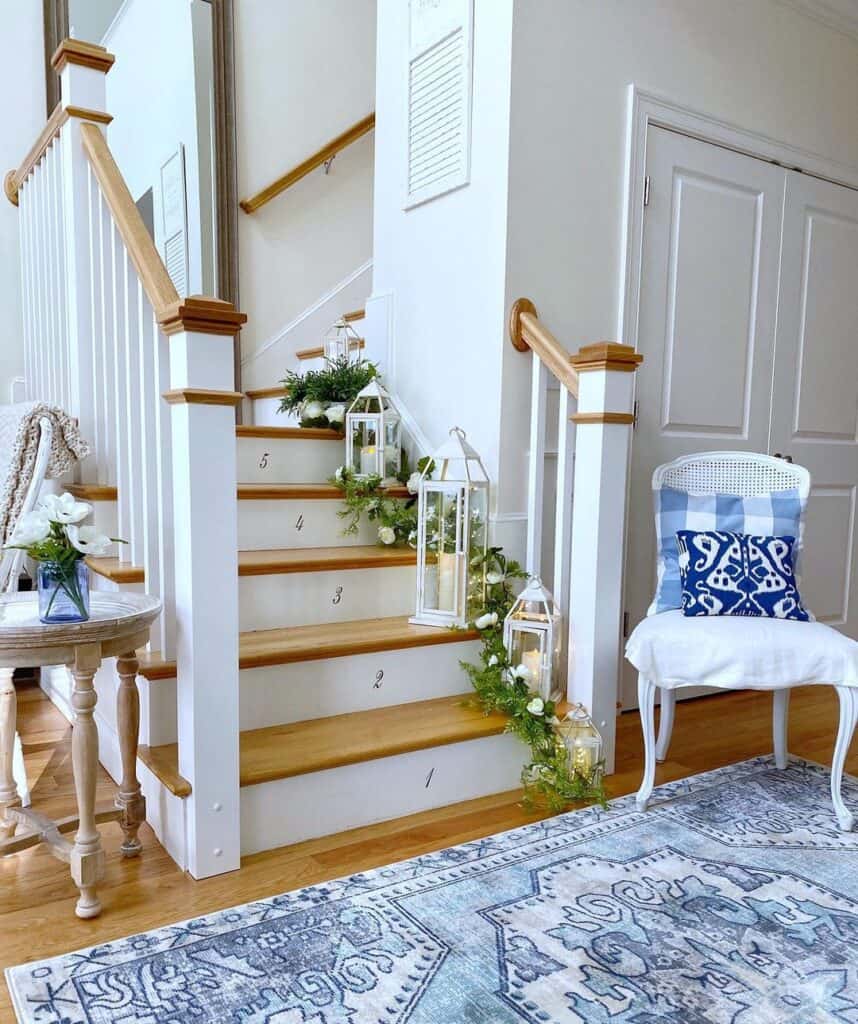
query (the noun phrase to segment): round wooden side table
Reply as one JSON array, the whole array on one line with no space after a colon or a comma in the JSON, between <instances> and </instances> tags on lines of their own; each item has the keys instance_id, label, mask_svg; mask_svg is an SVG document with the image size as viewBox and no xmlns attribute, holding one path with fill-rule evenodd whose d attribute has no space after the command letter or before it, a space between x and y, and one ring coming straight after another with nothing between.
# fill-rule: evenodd
<instances>
[{"instance_id":1,"label":"round wooden side table","mask_svg":"<svg viewBox=\"0 0 858 1024\"><path fill-rule=\"evenodd\" d=\"M0 856L45 842L56 857L70 864L71 877L80 891L75 913L82 918L96 917L102 909L95 889L104 872L104 855L97 823L118 819L124 834L122 854L135 857L141 851L137 832L145 817L145 802L136 773L139 715L136 650L149 642L149 627L161 612L160 600L147 595L93 591L91 595L90 619L86 622L45 624L39 620L37 593L0 594L0 841ZM13 775L13 747L16 728L16 702L13 678L14 668L67 665L73 679L71 702L73 713L72 758L78 816L54 821L36 811L22 808ZM103 658L116 657L119 680L117 699L117 720L122 766L122 775L115 808L96 814L95 802L98 761L98 734L93 715L98 698L92 681ZM62 836L77 829L73 844Z\"/></svg>"}]
</instances>

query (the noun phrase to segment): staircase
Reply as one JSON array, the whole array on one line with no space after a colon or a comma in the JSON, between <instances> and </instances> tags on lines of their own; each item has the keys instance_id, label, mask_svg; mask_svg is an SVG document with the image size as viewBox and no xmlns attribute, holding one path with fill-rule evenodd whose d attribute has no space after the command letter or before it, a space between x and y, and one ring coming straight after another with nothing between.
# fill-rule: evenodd
<instances>
[{"instance_id":1,"label":"staircase","mask_svg":"<svg viewBox=\"0 0 858 1024\"><path fill-rule=\"evenodd\" d=\"M344 438L333 431L256 424L236 427L237 462L240 707L241 852L247 854L516 787L526 750L504 732L505 718L486 715L468 700L468 683L458 661L478 657L476 634L408 624L415 596L415 553L410 549L378 547L372 530L343 538L338 489L325 482L344 461ZM140 760L151 775L173 798L186 799L192 788L179 774L177 739L168 712L159 724L150 713L149 728L158 735L140 748ZM141 660L141 674L148 684L150 706L175 707L176 664L151 652ZM145 570L114 558L89 559L100 588L145 590ZM80 485L72 491L96 505L96 522L104 530L115 531L115 490L99 485ZM267 396L254 399L254 414L264 416Z\"/></svg>"}]
</instances>

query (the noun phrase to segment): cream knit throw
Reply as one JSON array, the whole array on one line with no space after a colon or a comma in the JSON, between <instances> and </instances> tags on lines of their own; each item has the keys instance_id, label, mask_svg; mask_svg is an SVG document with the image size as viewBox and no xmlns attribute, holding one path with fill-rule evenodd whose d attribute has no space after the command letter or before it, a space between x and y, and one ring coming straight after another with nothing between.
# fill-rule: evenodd
<instances>
[{"instance_id":1,"label":"cream knit throw","mask_svg":"<svg viewBox=\"0 0 858 1024\"><path fill-rule=\"evenodd\" d=\"M90 452L89 444L81 437L77 422L60 408L40 403L24 403L0 407L0 481L2 485L0 492L0 542L5 543L17 520L32 477L40 436L39 420L45 418L50 421L53 429L52 444L46 476L51 479L60 476Z\"/></svg>"}]
</instances>

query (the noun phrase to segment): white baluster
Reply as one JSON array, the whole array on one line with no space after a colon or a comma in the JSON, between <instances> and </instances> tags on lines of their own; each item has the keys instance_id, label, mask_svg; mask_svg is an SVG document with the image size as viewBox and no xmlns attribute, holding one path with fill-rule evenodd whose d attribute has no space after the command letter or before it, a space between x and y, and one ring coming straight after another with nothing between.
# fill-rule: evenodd
<instances>
[{"instance_id":1,"label":"white baluster","mask_svg":"<svg viewBox=\"0 0 858 1024\"><path fill-rule=\"evenodd\" d=\"M126 456L127 477L125 487L128 493L128 546L122 555L136 565L140 565L143 554L143 499L144 491L142 445L141 375L140 284L127 250L122 246L125 315L123 338L125 353L124 416L123 430Z\"/></svg>"},{"instance_id":2,"label":"white baluster","mask_svg":"<svg viewBox=\"0 0 858 1024\"><path fill-rule=\"evenodd\" d=\"M107 477L103 472L103 451L106 433L104 418L104 341L102 331L103 282L101 277L100 238L100 191L88 161L86 167L87 233L87 255L90 295L89 322L91 326L90 365L90 388L91 400L90 435L93 457L85 461L82 471L87 482L105 481ZM83 302L83 298L79 296L77 301Z\"/></svg>"},{"instance_id":3,"label":"white baluster","mask_svg":"<svg viewBox=\"0 0 858 1024\"><path fill-rule=\"evenodd\" d=\"M105 433L103 451L102 481L109 484L117 484L115 414L116 395L115 382L115 337L113 308L114 298L113 224L111 215L103 196L101 196L99 215L99 239L100 275L102 283L101 332L103 363L103 393Z\"/></svg>"},{"instance_id":4,"label":"white baluster","mask_svg":"<svg viewBox=\"0 0 858 1024\"><path fill-rule=\"evenodd\" d=\"M547 392L547 371L535 353L532 358L531 414L527 496L528 505L526 567L530 575L541 575L541 568L543 524L543 498L545 455Z\"/></svg>"},{"instance_id":5,"label":"white baluster","mask_svg":"<svg viewBox=\"0 0 858 1024\"><path fill-rule=\"evenodd\" d=\"M170 389L171 378L170 359L170 340L159 328L153 315L152 321L155 344L153 348L154 358L153 370L155 391L153 409L155 479L157 484L155 510L157 573L161 588L158 592L161 597L163 610L158 622L160 633L160 649L166 658L174 658L176 653L176 581L175 558L172 418L170 408L161 396Z\"/></svg>"},{"instance_id":6,"label":"white baluster","mask_svg":"<svg viewBox=\"0 0 858 1024\"><path fill-rule=\"evenodd\" d=\"M57 139L50 151L55 168L53 197L56 240L54 254L57 311L61 369L60 406L76 417L80 417L81 407L76 388L72 382L72 376L76 369L76 362L70 349L70 334L68 318L67 289L68 269L66 247L66 210L64 200L65 178L65 162L63 158L62 139ZM77 211L72 208L68 212L73 219L73 229L77 222Z\"/></svg>"},{"instance_id":7,"label":"white baluster","mask_svg":"<svg viewBox=\"0 0 858 1024\"><path fill-rule=\"evenodd\" d=\"M571 562L571 536L575 439L575 428L570 419L573 403L568 389L561 383L559 392L556 478L554 557L552 588L555 599L564 616L568 620L569 602L569 578ZM565 658L561 656L561 664L565 664Z\"/></svg>"},{"instance_id":8,"label":"white baluster","mask_svg":"<svg viewBox=\"0 0 858 1024\"><path fill-rule=\"evenodd\" d=\"M126 369L128 356L126 324L127 318L126 254L124 244L117 228L113 224L111 233L112 237L113 326L112 337L114 357L114 434L116 441L116 452L117 520L118 536L126 541L130 540L131 529L130 514L131 503L130 482L130 470L127 441L127 410L128 402Z\"/></svg>"},{"instance_id":9,"label":"white baluster","mask_svg":"<svg viewBox=\"0 0 858 1024\"><path fill-rule=\"evenodd\" d=\"M29 267L31 244L29 236L31 211L29 192L25 182L18 191L18 208L20 239L21 267L21 286L24 338L25 376L27 394L32 396L34 370L33 361L33 334L31 301L32 297L32 280Z\"/></svg>"}]
</instances>

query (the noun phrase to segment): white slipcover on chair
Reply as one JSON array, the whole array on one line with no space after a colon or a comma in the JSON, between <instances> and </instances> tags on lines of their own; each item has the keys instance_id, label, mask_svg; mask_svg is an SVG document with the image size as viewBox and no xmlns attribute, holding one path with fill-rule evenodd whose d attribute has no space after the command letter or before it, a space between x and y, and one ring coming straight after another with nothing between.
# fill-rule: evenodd
<instances>
[{"instance_id":1,"label":"white slipcover on chair","mask_svg":"<svg viewBox=\"0 0 858 1024\"><path fill-rule=\"evenodd\" d=\"M779 768L786 767L789 688L809 684L834 684L840 699L840 721L832 767L831 796L841 830L852 830L853 816L841 799L843 766L858 717L858 643L822 623L783 619L719 616L686 617L679 609L648 616L636 627L627 644L626 656L639 672L638 693L645 748L644 778L636 799L639 809L646 809L654 784L656 761L666 758L673 725L676 691L681 686L772 690L774 695L773 722L775 762ZM806 501L811 481L806 469L768 456L741 452L711 452L681 458L657 468L652 479L654 492L663 486L694 494L728 494L750 497L794 487ZM657 687L661 692L661 715L658 740L655 733L654 706Z\"/></svg>"}]
</instances>

